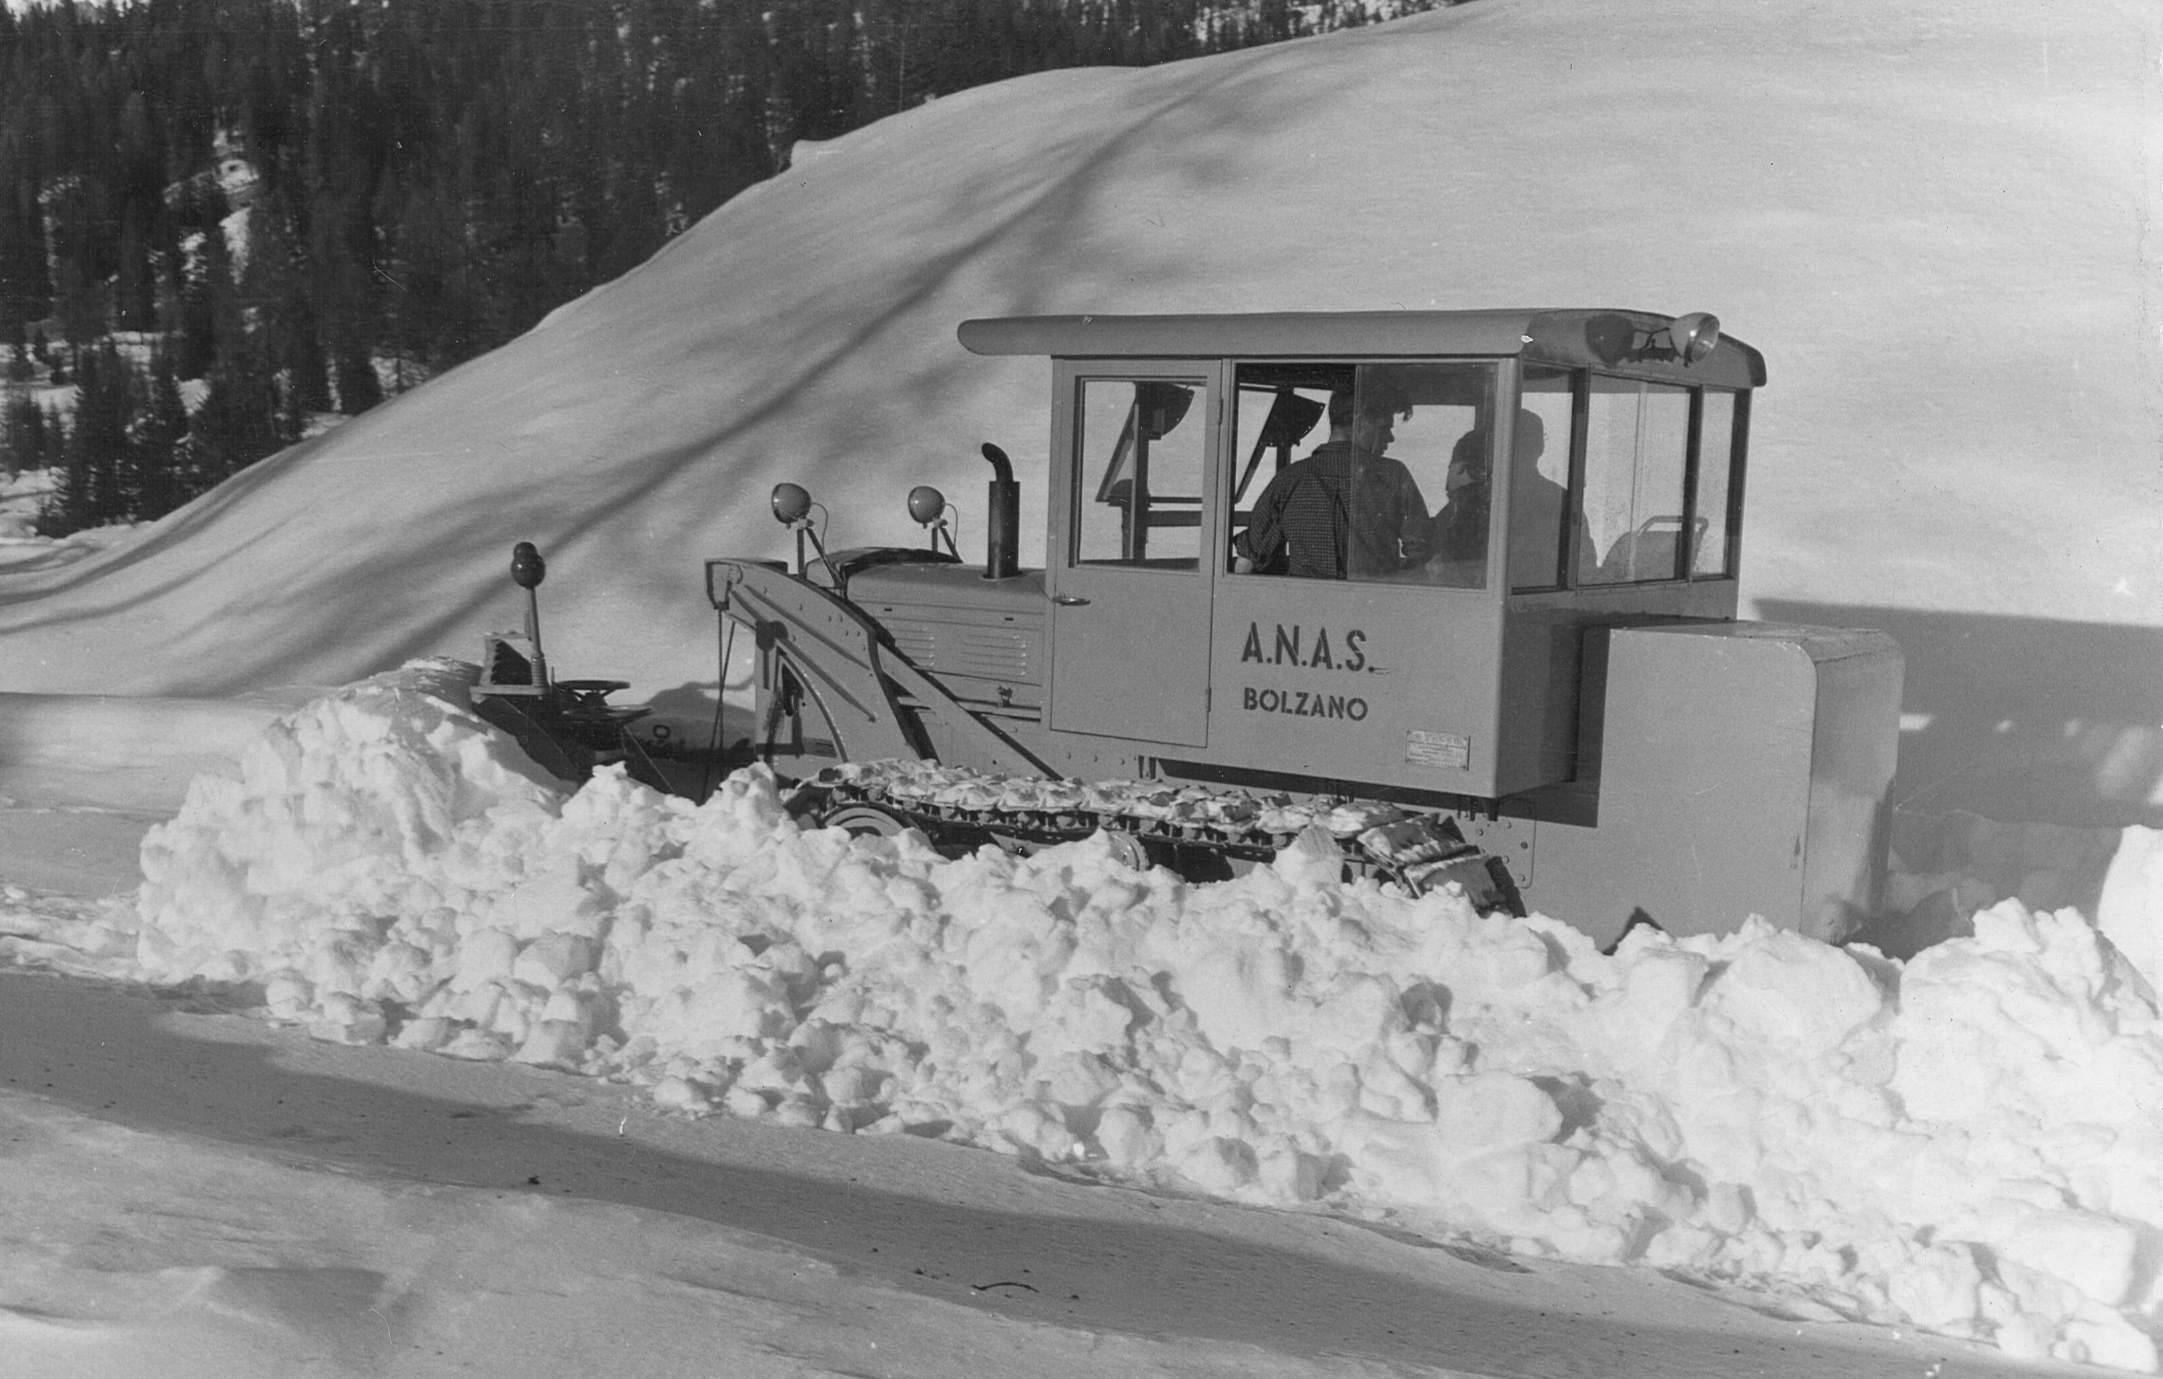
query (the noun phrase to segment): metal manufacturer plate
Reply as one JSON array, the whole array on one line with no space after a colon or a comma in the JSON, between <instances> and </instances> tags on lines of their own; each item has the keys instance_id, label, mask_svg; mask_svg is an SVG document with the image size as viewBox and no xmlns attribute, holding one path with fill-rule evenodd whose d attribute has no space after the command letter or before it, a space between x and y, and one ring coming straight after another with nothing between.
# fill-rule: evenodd
<instances>
[{"instance_id":1,"label":"metal manufacturer plate","mask_svg":"<svg viewBox=\"0 0 2163 1379\"><path fill-rule=\"evenodd\" d=\"M1463 734L1412 729L1407 732L1405 760L1410 763L1439 767L1470 769L1470 738Z\"/></svg>"}]
</instances>

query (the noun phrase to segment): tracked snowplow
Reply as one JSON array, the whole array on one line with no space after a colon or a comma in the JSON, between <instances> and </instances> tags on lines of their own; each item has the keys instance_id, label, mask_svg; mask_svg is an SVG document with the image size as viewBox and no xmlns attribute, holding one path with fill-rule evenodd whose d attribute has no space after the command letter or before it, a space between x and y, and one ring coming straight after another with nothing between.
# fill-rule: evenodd
<instances>
[{"instance_id":1,"label":"tracked snowplow","mask_svg":"<svg viewBox=\"0 0 2163 1379\"><path fill-rule=\"evenodd\" d=\"M1348 867L1415 891L1457 885L1482 909L1543 910L1610 942L1638 922L1681 934L1730 930L1750 915L1835 940L1874 905L1897 741L1902 657L1882 633L1751 622L1737 618L1750 407L1764 361L1710 318L1606 309L990 319L959 328L971 352L1047 358L1052 384L1045 566L1019 565L1018 483L1005 452L987 443L986 558L966 563L952 544L944 495L919 485L908 512L931 536L921 545L825 550L804 488L778 485L772 510L795 537L795 560L719 557L704 563L707 598L756 647L756 734L716 758L635 731L640 711L607 703L614 682L551 679L531 602L539 555L522 546L513 575L529 594L527 633L489 639L475 702L546 766L573 781L614 759L657 787L698 796L730 767L761 760L788 782L804 817L864 833L918 829L943 849L1034 848L1103 831L1134 858L1206 879L1266 860L1297 836L1333 839Z\"/></svg>"}]
</instances>

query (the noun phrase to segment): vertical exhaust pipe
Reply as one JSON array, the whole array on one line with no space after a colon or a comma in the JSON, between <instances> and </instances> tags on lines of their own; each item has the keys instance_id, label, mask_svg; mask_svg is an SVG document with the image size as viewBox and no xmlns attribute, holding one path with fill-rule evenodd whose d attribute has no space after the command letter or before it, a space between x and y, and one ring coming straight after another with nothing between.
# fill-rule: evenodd
<instances>
[{"instance_id":1,"label":"vertical exhaust pipe","mask_svg":"<svg viewBox=\"0 0 2163 1379\"><path fill-rule=\"evenodd\" d=\"M986 441L980 451L995 470L988 489L987 551L984 578L993 580L1014 577L1018 571L1019 486L1014 479L1009 458L1000 447Z\"/></svg>"}]
</instances>

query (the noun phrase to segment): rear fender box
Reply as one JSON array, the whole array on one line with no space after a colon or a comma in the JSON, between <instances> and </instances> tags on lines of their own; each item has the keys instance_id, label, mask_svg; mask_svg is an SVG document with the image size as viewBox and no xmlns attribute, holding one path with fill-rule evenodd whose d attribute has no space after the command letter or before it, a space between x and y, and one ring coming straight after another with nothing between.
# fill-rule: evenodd
<instances>
[{"instance_id":1,"label":"rear fender box","mask_svg":"<svg viewBox=\"0 0 2163 1379\"><path fill-rule=\"evenodd\" d=\"M1887 794L1896 762L1903 661L1898 647L1885 633L1748 622L1690 622L1594 630L1587 634L1579 781L1554 795L1561 808L1537 812L1537 858L1527 903L1611 943L1635 919L1679 935L1733 931L1751 914L1828 941L1839 941L1875 906L1885 859Z\"/></svg>"}]
</instances>

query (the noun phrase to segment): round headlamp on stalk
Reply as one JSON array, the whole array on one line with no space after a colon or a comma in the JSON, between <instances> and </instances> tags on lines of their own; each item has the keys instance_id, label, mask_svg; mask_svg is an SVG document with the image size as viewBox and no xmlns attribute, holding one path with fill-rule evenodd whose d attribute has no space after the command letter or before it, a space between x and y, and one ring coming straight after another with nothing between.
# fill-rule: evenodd
<instances>
[{"instance_id":1,"label":"round headlamp on stalk","mask_svg":"<svg viewBox=\"0 0 2163 1379\"><path fill-rule=\"evenodd\" d=\"M944 539L945 553L958 558L952 531L947 520L948 503L940 489L930 485L918 485L910 490L907 499L907 507L911 519L928 530L931 550L936 553L941 550L941 535Z\"/></svg>"},{"instance_id":2,"label":"round headlamp on stalk","mask_svg":"<svg viewBox=\"0 0 2163 1379\"><path fill-rule=\"evenodd\" d=\"M521 540L513 547L511 572L514 583L520 588L530 590L542 583L546 572L545 562L534 543Z\"/></svg>"},{"instance_id":3,"label":"round headlamp on stalk","mask_svg":"<svg viewBox=\"0 0 2163 1379\"><path fill-rule=\"evenodd\" d=\"M785 525L793 526L806 520L813 503L808 491L801 486L792 482L784 482L776 485L771 493L771 508L776 519Z\"/></svg>"},{"instance_id":4,"label":"round headlamp on stalk","mask_svg":"<svg viewBox=\"0 0 2163 1379\"><path fill-rule=\"evenodd\" d=\"M945 514L946 501L942 492L936 487L929 485L920 485L911 489L907 497L908 512L912 520L923 526L930 526Z\"/></svg>"},{"instance_id":5,"label":"round headlamp on stalk","mask_svg":"<svg viewBox=\"0 0 2163 1379\"><path fill-rule=\"evenodd\" d=\"M822 563L826 561L826 553L820 537L813 528L810 513L813 508L824 508L814 502L806 489L792 482L782 482L772 489L771 508L776 519L796 533L796 572L800 577L806 570L805 543L807 537Z\"/></svg>"},{"instance_id":6,"label":"round headlamp on stalk","mask_svg":"<svg viewBox=\"0 0 2163 1379\"><path fill-rule=\"evenodd\" d=\"M1694 363L1711 355L1720 341L1720 322L1711 313L1691 313L1675 319L1670 326L1670 340L1676 354L1684 364Z\"/></svg>"},{"instance_id":7,"label":"round headlamp on stalk","mask_svg":"<svg viewBox=\"0 0 2163 1379\"><path fill-rule=\"evenodd\" d=\"M536 590L546 577L546 563L536 545L528 540L515 543L512 554L511 571L513 582L526 592L525 634L530 649L531 683L542 686L551 683L546 657L542 647Z\"/></svg>"}]
</instances>

